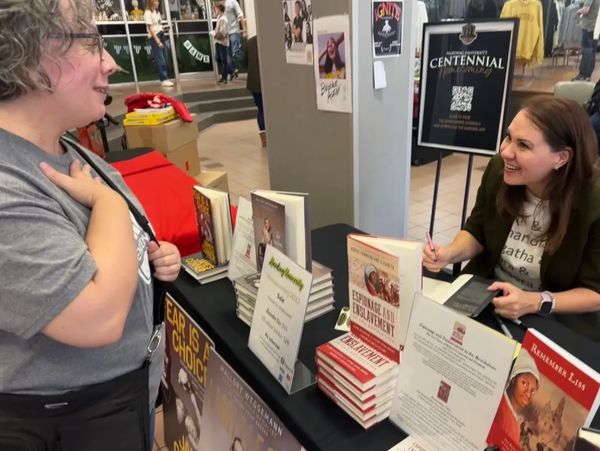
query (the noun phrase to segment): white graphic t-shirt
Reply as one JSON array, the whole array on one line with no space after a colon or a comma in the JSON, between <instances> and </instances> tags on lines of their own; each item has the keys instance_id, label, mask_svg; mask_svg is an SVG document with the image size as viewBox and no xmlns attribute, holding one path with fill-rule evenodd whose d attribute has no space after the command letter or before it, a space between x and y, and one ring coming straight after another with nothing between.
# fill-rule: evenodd
<instances>
[{"instance_id":1,"label":"white graphic t-shirt","mask_svg":"<svg viewBox=\"0 0 600 451\"><path fill-rule=\"evenodd\" d=\"M524 218L515 219L503 248L499 261L495 269L495 276L501 280L511 283L520 288L529 291L538 291L541 285L540 272L541 259L545 248L546 240L540 236L549 228L550 220L548 203L527 192L527 196L523 206Z\"/></svg>"}]
</instances>

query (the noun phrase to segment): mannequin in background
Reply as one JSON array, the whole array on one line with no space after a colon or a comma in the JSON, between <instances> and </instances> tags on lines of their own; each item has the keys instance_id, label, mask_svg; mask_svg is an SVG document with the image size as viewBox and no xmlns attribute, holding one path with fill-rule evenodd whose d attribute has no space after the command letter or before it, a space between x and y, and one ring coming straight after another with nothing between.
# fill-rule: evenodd
<instances>
[{"instance_id":1,"label":"mannequin in background","mask_svg":"<svg viewBox=\"0 0 600 451\"><path fill-rule=\"evenodd\" d=\"M138 0L133 0L131 1L132 9L129 13L129 17L131 21L143 21L144 19L144 11L138 8L139 5Z\"/></svg>"}]
</instances>

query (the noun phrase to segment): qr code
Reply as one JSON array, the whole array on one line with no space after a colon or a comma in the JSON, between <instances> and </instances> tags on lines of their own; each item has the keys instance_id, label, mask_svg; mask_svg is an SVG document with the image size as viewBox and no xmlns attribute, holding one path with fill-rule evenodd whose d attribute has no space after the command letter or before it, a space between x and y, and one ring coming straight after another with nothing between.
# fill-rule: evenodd
<instances>
[{"instance_id":1,"label":"qr code","mask_svg":"<svg viewBox=\"0 0 600 451\"><path fill-rule=\"evenodd\" d=\"M473 97L474 87L472 86L452 86L452 99L450 109L452 111L471 111Z\"/></svg>"}]
</instances>

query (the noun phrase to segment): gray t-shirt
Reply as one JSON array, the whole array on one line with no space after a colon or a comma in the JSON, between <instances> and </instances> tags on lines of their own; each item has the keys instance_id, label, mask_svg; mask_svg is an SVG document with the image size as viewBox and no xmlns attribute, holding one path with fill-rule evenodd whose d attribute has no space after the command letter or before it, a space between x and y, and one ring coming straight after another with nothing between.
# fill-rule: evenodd
<instances>
[{"instance_id":1,"label":"gray t-shirt","mask_svg":"<svg viewBox=\"0 0 600 451\"><path fill-rule=\"evenodd\" d=\"M600 0L586 0L583 2L583 6L589 6L590 8L589 12L581 18L581 28L587 31L594 31L598 14L600 7Z\"/></svg>"},{"instance_id":2,"label":"gray t-shirt","mask_svg":"<svg viewBox=\"0 0 600 451\"><path fill-rule=\"evenodd\" d=\"M97 268L88 250L85 240L91 210L80 204L64 191L52 183L39 169L39 162L45 161L62 173L68 174L70 163L75 159L81 159L72 148L60 156L50 155L31 143L0 128L0 275L0 393L27 394L56 394L109 380L141 367L145 357L147 344L152 332L152 312L153 294L147 251L148 236L131 217L138 250L139 274L138 286L121 340L114 345L98 348L79 348L66 345L50 339L39 331L62 311L90 281ZM154 405L163 365L164 340L154 357L150 370L150 407ZM94 160L138 208L143 211L140 205L115 170L95 155L90 153Z\"/></svg>"}]
</instances>

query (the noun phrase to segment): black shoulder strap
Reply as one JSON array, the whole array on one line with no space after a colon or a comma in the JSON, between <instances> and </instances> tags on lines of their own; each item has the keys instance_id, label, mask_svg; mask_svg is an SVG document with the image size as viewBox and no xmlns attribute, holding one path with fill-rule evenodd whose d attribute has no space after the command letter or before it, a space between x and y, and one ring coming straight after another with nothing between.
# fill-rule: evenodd
<instances>
[{"instance_id":1,"label":"black shoulder strap","mask_svg":"<svg viewBox=\"0 0 600 451\"><path fill-rule=\"evenodd\" d=\"M145 215L133 204L116 184L99 167L87 153L85 149L78 143L68 138L64 137L60 138L70 145L103 180L106 184L123 198L127 204L130 211L139 225L148 235L150 239L160 246L160 245ZM153 325L158 326L162 324L164 320L165 310L165 304L164 300L166 292L166 284L152 276L153 282ZM154 274L154 265L150 263L151 274Z\"/></svg>"}]
</instances>

